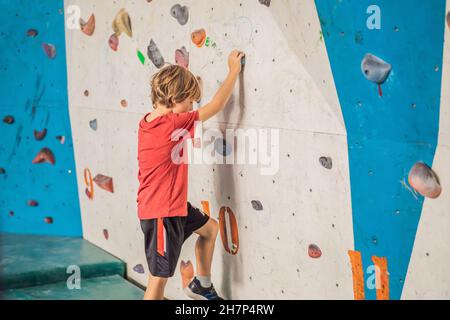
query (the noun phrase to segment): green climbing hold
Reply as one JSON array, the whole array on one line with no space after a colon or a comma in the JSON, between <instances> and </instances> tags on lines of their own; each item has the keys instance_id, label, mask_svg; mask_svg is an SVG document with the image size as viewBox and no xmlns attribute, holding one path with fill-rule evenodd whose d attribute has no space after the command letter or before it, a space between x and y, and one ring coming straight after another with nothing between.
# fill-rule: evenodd
<instances>
[{"instance_id":1,"label":"green climbing hold","mask_svg":"<svg viewBox=\"0 0 450 320\"><path fill-rule=\"evenodd\" d=\"M139 59L143 66L145 63L145 57L143 53L139 50L137 50L137 55Z\"/></svg>"}]
</instances>

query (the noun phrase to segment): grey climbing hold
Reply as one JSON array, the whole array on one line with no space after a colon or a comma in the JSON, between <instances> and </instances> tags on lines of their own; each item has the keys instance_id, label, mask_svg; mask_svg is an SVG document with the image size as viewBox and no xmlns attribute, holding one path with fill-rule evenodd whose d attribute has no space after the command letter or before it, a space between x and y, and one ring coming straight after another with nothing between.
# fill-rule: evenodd
<instances>
[{"instance_id":1,"label":"grey climbing hold","mask_svg":"<svg viewBox=\"0 0 450 320\"><path fill-rule=\"evenodd\" d=\"M147 48L147 55L148 57L157 68L161 68L163 67L165 63L164 59L161 54L155 42L151 39L148 47Z\"/></svg>"},{"instance_id":2,"label":"grey climbing hold","mask_svg":"<svg viewBox=\"0 0 450 320\"><path fill-rule=\"evenodd\" d=\"M91 128L92 129L95 131L97 130L97 119L93 119L95 120L91 120L89 123L89 125Z\"/></svg>"},{"instance_id":3,"label":"grey climbing hold","mask_svg":"<svg viewBox=\"0 0 450 320\"><path fill-rule=\"evenodd\" d=\"M225 140L221 138L217 138L219 139L215 139L214 144L215 151L220 154L224 156L227 156L231 154L232 150L232 146Z\"/></svg>"},{"instance_id":4,"label":"grey climbing hold","mask_svg":"<svg viewBox=\"0 0 450 320\"><path fill-rule=\"evenodd\" d=\"M362 71L365 77L370 81L378 84L382 84L385 82L391 71L392 67L390 64L379 58L371 54L367 54L362 61L361 66Z\"/></svg>"},{"instance_id":5,"label":"grey climbing hold","mask_svg":"<svg viewBox=\"0 0 450 320\"><path fill-rule=\"evenodd\" d=\"M261 211L263 210L263 206L261 202L257 200L252 200L251 202L253 209L257 211Z\"/></svg>"},{"instance_id":6,"label":"grey climbing hold","mask_svg":"<svg viewBox=\"0 0 450 320\"><path fill-rule=\"evenodd\" d=\"M143 265L141 264L137 264L137 265L133 267L133 270L138 273L143 274L145 272L144 269Z\"/></svg>"},{"instance_id":7,"label":"grey climbing hold","mask_svg":"<svg viewBox=\"0 0 450 320\"><path fill-rule=\"evenodd\" d=\"M331 168L332 170L332 158L330 157L320 157L319 160L320 164L325 168L330 170Z\"/></svg>"},{"instance_id":8,"label":"grey climbing hold","mask_svg":"<svg viewBox=\"0 0 450 320\"><path fill-rule=\"evenodd\" d=\"M189 12L188 7L184 6L179 5L181 4L175 4L171 9L171 15L177 20L180 25L184 25L188 22L189 16Z\"/></svg>"},{"instance_id":9,"label":"grey climbing hold","mask_svg":"<svg viewBox=\"0 0 450 320\"><path fill-rule=\"evenodd\" d=\"M264 5L268 7L270 6L271 0L259 0L259 3Z\"/></svg>"}]
</instances>

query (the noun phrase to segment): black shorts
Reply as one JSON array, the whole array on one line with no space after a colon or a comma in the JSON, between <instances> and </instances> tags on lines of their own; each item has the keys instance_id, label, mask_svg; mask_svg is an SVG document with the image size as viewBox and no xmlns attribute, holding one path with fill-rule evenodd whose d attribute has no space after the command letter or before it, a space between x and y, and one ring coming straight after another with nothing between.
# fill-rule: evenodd
<instances>
[{"instance_id":1,"label":"black shorts","mask_svg":"<svg viewBox=\"0 0 450 320\"><path fill-rule=\"evenodd\" d=\"M157 219L143 220L140 221L141 227L144 234L145 242L145 252L150 273L154 276L168 278L173 276L177 265L182 246L185 240L189 238L193 232L200 228L208 222L209 216L198 208L194 207L188 201L188 215L184 217L170 217Z\"/></svg>"}]
</instances>

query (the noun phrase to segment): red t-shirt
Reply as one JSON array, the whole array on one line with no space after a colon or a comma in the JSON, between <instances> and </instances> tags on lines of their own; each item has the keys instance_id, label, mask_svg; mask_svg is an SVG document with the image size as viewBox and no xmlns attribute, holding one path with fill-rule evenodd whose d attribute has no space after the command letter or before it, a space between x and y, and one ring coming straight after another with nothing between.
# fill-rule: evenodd
<instances>
[{"instance_id":1,"label":"red t-shirt","mask_svg":"<svg viewBox=\"0 0 450 320\"><path fill-rule=\"evenodd\" d=\"M184 156L182 146L186 140L194 137L195 122L199 119L198 110L186 113L171 113L167 115L158 117L147 123L145 119L148 114L139 122L138 141L138 161L139 169L138 173L139 185L137 197L139 219L143 220L167 217L187 216L188 167L187 163L180 161L173 161L172 157Z\"/></svg>"}]
</instances>

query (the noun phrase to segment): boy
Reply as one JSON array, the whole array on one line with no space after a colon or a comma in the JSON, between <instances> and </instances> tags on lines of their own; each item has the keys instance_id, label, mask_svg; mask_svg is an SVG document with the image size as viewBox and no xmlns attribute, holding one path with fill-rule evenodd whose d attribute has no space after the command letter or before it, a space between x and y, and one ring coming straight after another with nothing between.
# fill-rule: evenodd
<instances>
[{"instance_id":1,"label":"boy","mask_svg":"<svg viewBox=\"0 0 450 320\"><path fill-rule=\"evenodd\" d=\"M164 291L168 278L172 277L175 271L183 242L194 232L199 235L195 247L197 274L185 290L191 298L201 300L223 300L217 294L211 282L211 265L218 228L218 222L187 202L188 174L188 164L172 160L174 154L180 153L179 141L173 141L173 135L182 130L189 133L191 138L194 136L194 126L196 121L206 121L223 109L231 95L234 86L241 69L241 60L245 55L241 52L233 50L228 57L229 73L211 102L193 112L193 102L201 99L201 89L197 78L185 68L175 65L166 66L153 76L151 83L152 91L153 112L146 114L139 124L138 140L139 186L137 198L138 206L138 214L144 234L146 255L150 273L147 289L144 296L145 300L163 300Z\"/></svg>"}]
</instances>

